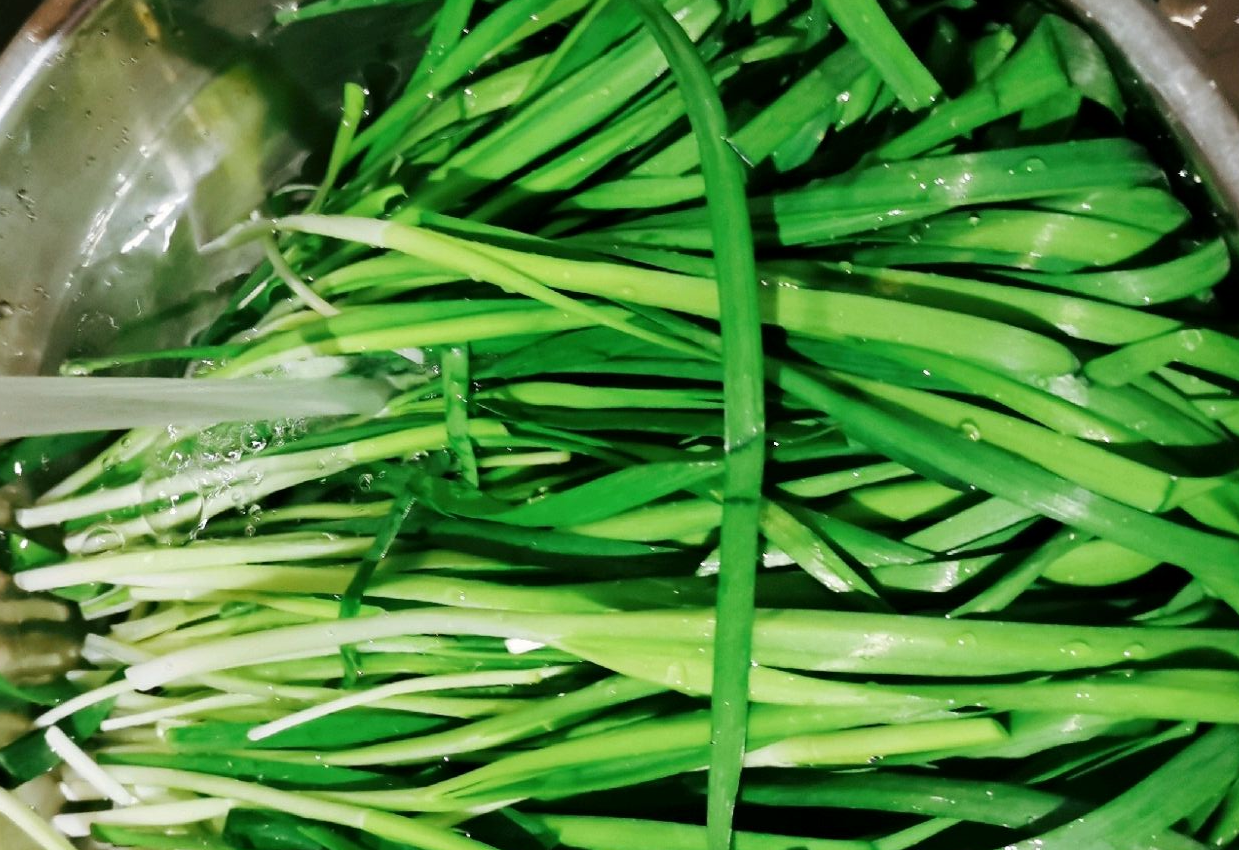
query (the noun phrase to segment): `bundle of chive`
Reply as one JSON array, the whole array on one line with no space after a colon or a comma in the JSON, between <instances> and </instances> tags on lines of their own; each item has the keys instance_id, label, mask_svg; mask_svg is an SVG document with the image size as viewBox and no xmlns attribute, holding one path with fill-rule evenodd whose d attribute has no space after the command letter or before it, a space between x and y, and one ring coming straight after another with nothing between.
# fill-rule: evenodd
<instances>
[{"instance_id":1,"label":"bundle of chive","mask_svg":"<svg viewBox=\"0 0 1239 850\"><path fill-rule=\"evenodd\" d=\"M1079 28L1035 3L718 0L452 0L427 6L427 50L399 97L377 104L351 85L321 190L277 194L271 217L233 234L265 241L268 256L193 348L149 355L183 359L203 382L277 374L364 377L392 387L380 414L129 432L14 517L8 563L20 587L73 599L92 626L81 667L61 683L0 683L0 699L39 705L38 729L0 752L8 788L58 767L71 808L48 826L0 790L0 807L48 850L75 836L152 850L550 850L1198 849L1232 847L1239 833L1239 453L1239 350L1214 291L1231 269L1227 248L1126 129L1124 103L1100 50ZM96 440L30 439L6 448L0 478ZM284 26L376 2L324 0L285 13ZM66 364L75 375L126 364L116 360Z\"/></svg>"}]
</instances>

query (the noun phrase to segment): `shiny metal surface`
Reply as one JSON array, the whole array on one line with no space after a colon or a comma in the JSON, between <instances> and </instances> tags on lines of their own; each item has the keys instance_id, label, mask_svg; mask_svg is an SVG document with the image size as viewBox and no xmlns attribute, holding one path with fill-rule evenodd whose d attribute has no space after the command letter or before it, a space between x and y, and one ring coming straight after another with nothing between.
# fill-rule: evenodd
<instances>
[{"instance_id":1,"label":"shiny metal surface","mask_svg":"<svg viewBox=\"0 0 1239 850\"><path fill-rule=\"evenodd\" d=\"M1204 57L1208 70L1234 105L1239 106L1239 0L1160 0L1159 7L1175 24L1184 29Z\"/></svg>"},{"instance_id":2,"label":"shiny metal surface","mask_svg":"<svg viewBox=\"0 0 1239 850\"><path fill-rule=\"evenodd\" d=\"M1177 171L1187 182L1198 183L1205 189L1235 250L1239 251L1239 115L1184 28L1168 23L1161 9L1143 0L1062 0L1061 5L1075 11L1082 22L1110 47L1117 65L1131 71L1127 81L1135 101L1144 103L1147 123L1163 123L1172 142L1160 150L1164 164L1172 174ZM1206 4L1198 3L1199 13L1204 16ZM1170 161L1182 154L1182 162Z\"/></svg>"},{"instance_id":3,"label":"shiny metal surface","mask_svg":"<svg viewBox=\"0 0 1239 850\"><path fill-rule=\"evenodd\" d=\"M255 263L246 251L199 256L198 247L259 205L271 189L300 173L309 150L321 149L334 131L338 94L345 80L358 79L380 93L399 76L384 58L412 53L415 7L372 12L279 30L269 24L278 5L274 0L48 0L0 57L0 375L51 372L66 354L180 344L206 322L221 286ZM65 668L75 658L81 630L67 620L68 610L49 600L17 597L0 574L0 673L19 676ZM21 796L47 814L58 806L54 780L49 775L22 788ZM0 711L0 744L23 732L25 718ZM0 489L0 546L7 512L26 497L13 487ZM0 850L30 849L0 817Z\"/></svg>"},{"instance_id":4,"label":"shiny metal surface","mask_svg":"<svg viewBox=\"0 0 1239 850\"><path fill-rule=\"evenodd\" d=\"M398 41L412 41L411 7L307 23L281 30L270 25L278 3L260 0L52 0L0 58L0 373L26 374L50 370L66 353L178 343L202 321L219 286L252 264L253 257L243 253L198 256L197 247L254 208L274 186L298 174L307 152L332 133L337 95L343 82L368 67L373 86L397 75L375 58L402 54Z\"/></svg>"},{"instance_id":5,"label":"shiny metal surface","mask_svg":"<svg viewBox=\"0 0 1239 850\"><path fill-rule=\"evenodd\" d=\"M50 372L65 355L179 344L206 321L224 283L251 267L255 257L243 251L200 256L197 248L260 204L270 189L300 172L308 154L331 136L339 86L365 68L365 83L380 92L398 76L386 57L409 54L418 4L275 29L269 23L282 0L48 0L0 58L0 375ZM1182 169L1209 189L1228 229L1239 243L1239 120L1185 38L1148 0L1060 0L1108 43L1175 142L1165 149L1185 151ZM71 656L74 648L54 626L64 611L37 600L9 602L0 576L0 671L51 666ZM1168 10L1202 26L1210 14L1224 26L1239 15L1239 0L1216 0L1211 4L1164 0ZM0 739L18 731L21 720L0 715ZM1224 37L1205 41L1220 56L1232 55ZM0 849L17 849L0 824ZM0 492L0 526L7 502L21 497Z\"/></svg>"}]
</instances>

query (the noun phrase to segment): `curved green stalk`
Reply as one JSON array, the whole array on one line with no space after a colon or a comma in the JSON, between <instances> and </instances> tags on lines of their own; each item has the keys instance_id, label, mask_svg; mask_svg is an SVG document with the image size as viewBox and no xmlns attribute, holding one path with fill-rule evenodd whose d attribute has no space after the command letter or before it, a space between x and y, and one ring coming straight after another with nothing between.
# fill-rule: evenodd
<instances>
[{"instance_id":1,"label":"curved green stalk","mask_svg":"<svg viewBox=\"0 0 1239 850\"><path fill-rule=\"evenodd\" d=\"M710 75L689 38L656 0L635 0L638 10L666 56L680 86L700 151L712 226L721 313L727 459L723 484L722 553L717 606L719 627L715 635L710 776L707 825L710 850L727 850L731 843L731 823L744 759L761 486L765 461L764 377L757 278L741 161L729 147L727 118Z\"/></svg>"}]
</instances>

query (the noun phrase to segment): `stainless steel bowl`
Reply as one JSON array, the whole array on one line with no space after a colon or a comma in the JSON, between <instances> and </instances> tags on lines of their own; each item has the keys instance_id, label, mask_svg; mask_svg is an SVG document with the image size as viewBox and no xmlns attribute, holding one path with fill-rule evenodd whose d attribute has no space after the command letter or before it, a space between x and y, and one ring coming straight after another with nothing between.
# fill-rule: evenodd
<instances>
[{"instance_id":1,"label":"stainless steel bowl","mask_svg":"<svg viewBox=\"0 0 1239 850\"><path fill-rule=\"evenodd\" d=\"M255 257L243 251L198 257L198 247L259 205L270 189L300 172L307 154L331 138L343 82L360 77L372 87L394 84L399 74L388 59L412 52L414 5L277 30L271 26L276 0L49 0L0 56L0 375L48 372L68 354L181 343L210 316L220 286L253 265ZM76 652L75 629L65 627L66 611L48 600L17 599L0 574L0 673L36 672L70 664ZM23 789L26 799L47 811L56 808L54 784L47 778ZM24 719L0 712L0 744L21 733ZM1 817L0 849L29 850ZM0 490L0 546L9 502L21 496Z\"/></svg>"},{"instance_id":2,"label":"stainless steel bowl","mask_svg":"<svg viewBox=\"0 0 1239 850\"><path fill-rule=\"evenodd\" d=\"M1062 0L1110 51L1117 65L1129 72L1126 80L1133 100L1144 108L1142 117L1151 130L1164 129L1170 143L1160 151L1172 173L1177 172L1188 181L1202 185L1235 250L1239 251L1239 114L1212 69L1219 66L1228 69L1232 78L1236 57L1212 66L1182 28L1170 24L1157 5L1146 0ZM1222 0L1214 5L1229 10L1233 18L1239 7L1229 0ZM1209 4L1200 2L1193 4L1202 21ZM1183 3L1169 3L1169 7L1179 8ZM1182 168L1175 160L1182 157Z\"/></svg>"},{"instance_id":3,"label":"stainless steel bowl","mask_svg":"<svg viewBox=\"0 0 1239 850\"><path fill-rule=\"evenodd\" d=\"M391 57L409 55L419 3L274 29L269 23L284 0L48 0L0 57L0 375L50 372L64 356L180 343L211 314L223 285L252 266L256 258L244 251L200 255L198 248L259 205L271 189L296 175L333 130L341 84L360 75L371 88L394 85L399 73ZM1110 48L1143 106L1145 121L1168 141L1162 152L1166 164L1206 190L1226 229L1239 249L1239 119L1186 38L1147 0L1060 0ZM53 663L73 650L55 641L46 659L36 660L29 621L52 622L55 609L14 608L0 583L0 672L21 663ZM21 652L5 651L19 633L2 625L20 616L27 611ZM1 827L0 848L16 850Z\"/></svg>"},{"instance_id":4,"label":"stainless steel bowl","mask_svg":"<svg viewBox=\"0 0 1239 850\"><path fill-rule=\"evenodd\" d=\"M385 57L407 55L416 4L304 23L281 31L271 26L276 0L55 0L45 4L0 59L0 373L35 373L52 368L67 353L170 342L201 322L218 287L253 262L245 253L197 257L197 247L254 208L272 186L297 174L307 153L332 132L341 84L363 69L369 86L390 85L398 74Z\"/></svg>"}]
</instances>

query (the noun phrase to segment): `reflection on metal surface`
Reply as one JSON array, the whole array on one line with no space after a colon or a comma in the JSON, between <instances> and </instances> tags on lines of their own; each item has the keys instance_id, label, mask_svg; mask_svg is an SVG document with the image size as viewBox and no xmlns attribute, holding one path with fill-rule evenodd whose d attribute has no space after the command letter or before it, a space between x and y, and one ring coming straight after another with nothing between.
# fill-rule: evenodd
<instances>
[{"instance_id":1,"label":"reflection on metal surface","mask_svg":"<svg viewBox=\"0 0 1239 850\"><path fill-rule=\"evenodd\" d=\"M1181 3L1168 3L1166 11L1168 16L1172 22L1193 29L1203 20L1208 9L1208 3L1198 2Z\"/></svg>"},{"instance_id":2,"label":"reflection on metal surface","mask_svg":"<svg viewBox=\"0 0 1239 850\"><path fill-rule=\"evenodd\" d=\"M33 13L23 29L23 35L32 40L45 40L59 32L73 29L75 22L104 0L44 0Z\"/></svg>"},{"instance_id":3,"label":"reflection on metal surface","mask_svg":"<svg viewBox=\"0 0 1239 850\"><path fill-rule=\"evenodd\" d=\"M142 0L137 0L134 4L135 15L142 26L148 39L154 41L160 40L163 35L163 29L150 6Z\"/></svg>"},{"instance_id":4,"label":"reflection on metal surface","mask_svg":"<svg viewBox=\"0 0 1239 850\"><path fill-rule=\"evenodd\" d=\"M180 343L190 330L204 325L221 286L253 265L256 256L248 250L200 257L197 249L259 204L270 189L300 171L307 151L331 136L340 86L378 54L407 54L413 30L408 6L351 17L346 39L337 21L312 22L282 31L269 25L277 3L252 0L116 0L98 5L88 2L40 12L42 42L26 33L0 60L0 298L9 305L0 321L0 372L24 374L46 371L67 354L111 348L125 350ZM55 35L53 19L72 31Z\"/></svg>"},{"instance_id":5,"label":"reflection on metal surface","mask_svg":"<svg viewBox=\"0 0 1239 850\"><path fill-rule=\"evenodd\" d=\"M30 677L45 677L70 668L77 660L80 631L71 621L70 611L64 604L50 598L29 597L16 590L8 576L0 574L0 675L19 680ZM0 746L21 732L14 723L5 723L0 714Z\"/></svg>"},{"instance_id":6,"label":"reflection on metal surface","mask_svg":"<svg viewBox=\"0 0 1239 850\"><path fill-rule=\"evenodd\" d=\"M332 137L342 84L370 62L372 54L405 55L412 53L412 16L425 11L407 6L354 16L346 32L332 20L277 32L270 26L275 0L56 0L45 4L22 35L0 57L0 374L49 372L67 354L176 345L206 322L221 286L253 266L256 257L247 250L200 256L198 248L263 201L269 189L299 172L309 151ZM55 602L21 596L0 579L0 674L45 674L71 665L78 651L79 628ZM22 797L48 815L58 806L54 779L45 777L23 788ZM25 719L0 713L0 743L22 732ZM23 493L0 491L0 530L12 506L23 502ZM0 821L0 850L28 850L28 845L14 838Z\"/></svg>"},{"instance_id":7,"label":"reflection on metal surface","mask_svg":"<svg viewBox=\"0 0 1239 850\"><path fill-rule=\"evenodd\" d=\"M64 355L175 344L209 315L221 286L253 264L253 254L220 252L203 259L197 249L258 203L269 188L300 169L308 150L332 131L339 85L378 56L407 54L418 3L351 17L347 25L328 19L274 33L268 25L278 0L49 0L0 60L0 374L49 371ZM1092 18L1149 87L1158 106L1224 203L1239 204L1239 122L1146 0L1063 0ZM0 587L0 619L17 625L0 626L0 670L54 668L73 658L74 646L48 602L16 602ZM1239 47L1239 0L1181 1L1163 7L1190 31L1208 56L1229 58ZM1239 61L1219 62L1224 81L1239 100ZM0 715L0 738L15 731L16 720ZM6 510L6 495L0 491L0 515ZM0 848L12 848L0 832Z\"/></svg>"},{"instance_id":8,"label":"reflection on metal surface","mask_svg":"<svg viewBox=\"0 0 1239 850\"><path fill-rule=\"evenodd\" d=\"M1131 72L1133 97L1144 105L1147 125L1164 124L1172 138L1161 153L1164 167L1202 185L1212 202L1220 226L1235 248L1239 249L1239 121L1239 116L1202 63L1182 29L1167 25L1160 9L1141 0L1063 0L1063 4L1077 11L1098 37L1109 46L1117 63L1127 65Z\"/></svg>"},{"instance_id":9,"label":"reflection on metal surface","mask_svg":"<svg viewBox=\"0 0 1239 850\"><path fill-rule=\"evenodd\" d=\"M1211 0L1207 3L1196 3L1189 0L1163 0L1163 7L1171 14L1171 18L1190 27L1190 34L1204 55L1210 72L1233 104L1239 107L1239 0ZM1183 7L1203 7L1187 15Z\"/></svg>"}]
</instances>

